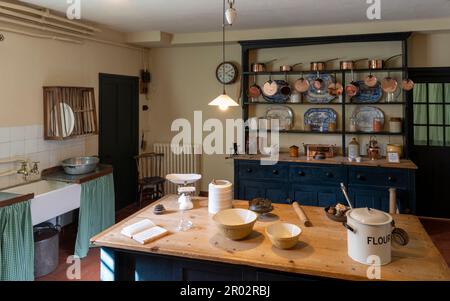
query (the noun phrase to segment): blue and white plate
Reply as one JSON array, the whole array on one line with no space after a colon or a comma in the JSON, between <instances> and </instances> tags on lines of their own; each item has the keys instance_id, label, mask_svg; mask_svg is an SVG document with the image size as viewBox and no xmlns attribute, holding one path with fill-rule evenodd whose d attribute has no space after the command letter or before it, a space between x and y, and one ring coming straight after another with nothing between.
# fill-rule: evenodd
<instances>
[{"instance_id":1,"label":"blue and white plate","mask_svg":"<svg viewBox=\"0 0 450 301\"><path fill-rule=\"evenodd\" d=\"M267 96L269 95L262 94L263 98L268 102L275 103L285 103L289 99L289 95L283 95L280 91L283 86L289 85L286 81L282 80L274 80L277 84L278 89L276 93L272 96Z\"/></svg>"},{"instance_id":2,"label":"blue and white plate","mask_svg":"<svg viewBox=\"0 0 450 301\"><path fill-rule=\"evenodd\" d=\"M358 103L376 103L381 100L382 94L382 90L380 82L376 82L378 83L373 87L370 87L365 84L364 81L356 81L359 85L359 90L357 94L352 98L353 102Z\"/></svg>"},{"instance_id":3,"label":"blue and white plate","mask_svg":"<svg viewBox=\"0 0 450 301\"><path fill-rule=\"evenodd\" d=\"M337 123L337 115L336 111L330 108L311 108L305 112L304 117L304 121L305 125L310 125L311 131L320 132L328 132L329 123Z\"/></svg>"},{"instance_id":4,"label":"blue and white plate","mask_svg":"<svg viewBox=\"0 0 450 301\"><path fill-rule=\"evenodd\" d=\"M384 127L384 113L379 108L372 106L358 106L353 112L352 116L356 121L356 130L363 132L373 132L373 122L374 118L379 118Z\"/></svg>"},{"instance_id":5,"label":"blue and white plate","mask_svg":"<svg viewBox=\"0 0 450 301\"><path fill-rule=\"evenodd\" d=\"M335 96L328 94L328 86L334 82L334 78L330 75L325 73L320 74L319 77L323 81L320 89L316 89L313 84L317 77L316 73L305 75L305 79L309 82L309 88L306 94L306 98L309 103L328 103L335 99Z\"/></svg>"}]
</instances>

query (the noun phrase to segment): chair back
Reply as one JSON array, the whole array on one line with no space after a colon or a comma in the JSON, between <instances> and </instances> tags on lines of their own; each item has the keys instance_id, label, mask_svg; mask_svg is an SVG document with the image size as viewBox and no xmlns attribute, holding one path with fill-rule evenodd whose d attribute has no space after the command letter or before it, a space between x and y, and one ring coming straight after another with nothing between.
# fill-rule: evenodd
<instances>
[{"instance_id":1,"label":"chair back","mask_svg":"<svg viewBox=\"0 0 450 301\"><path fill-rule=\"evenodd\" d=\"M149 177L154 177L158 176L161 177L165 177L161 174L162 168L162 160L165 155L161 153L157 153L151 152L153 153L145 153L135 156L136 164L137 164L138 178L141 179Z\"/></svg>"}]
</instances>

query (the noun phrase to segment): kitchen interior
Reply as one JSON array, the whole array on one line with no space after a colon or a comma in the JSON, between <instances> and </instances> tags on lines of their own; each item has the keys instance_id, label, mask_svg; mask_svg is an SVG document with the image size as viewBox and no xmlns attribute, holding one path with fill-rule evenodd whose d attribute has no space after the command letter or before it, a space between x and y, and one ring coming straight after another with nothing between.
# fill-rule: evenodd
<instances>
[{"instance_id":1,"label":"kitchen interior","mask_svg":"<svg viewBox=\"0 0 450 301\"><path fill-rule=\"evenodd\" d=\"M0 6L0 105L0 281L269 281L340 280L450 281L450 189L446 182L450 174L450 2L442 0L431 0L428 6L417 0L381 2L382 19L368 19L366 1L355 1L347 10L333 1L258 0L258 10L252 1L228 0L174 1L80 1L81 7L56 0L1 1ZM175 146L173 139L180 129L173 122L182 118L191 124L192 137ZM245 121L231 141L225 135L212 139L213 133L224 130L227 119ZM206 141L213 142L215 152L206 150ZM79 272L68 273L79 262ZM380 273L367 272L375 265Z\"/></svg>"}]
</instances>

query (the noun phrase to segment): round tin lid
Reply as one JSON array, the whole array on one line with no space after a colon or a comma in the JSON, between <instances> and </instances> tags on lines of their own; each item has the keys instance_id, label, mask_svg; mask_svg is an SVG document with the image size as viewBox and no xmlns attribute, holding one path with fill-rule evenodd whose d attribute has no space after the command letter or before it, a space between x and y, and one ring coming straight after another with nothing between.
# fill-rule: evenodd
<instances>
[{"instance_id":1,"label":"round tin lid","mask_svg":"<svg viewBox=\"0 0 450 301\"><path fill-rule=\"evenodd\" d=\"M357 222L367 225L382 225L387 224L392 222L392 217L388 214L382 211L374 209L366 208L356 208L358 209L353 209L347 212L347 215Z\"/></svg>"}]
</instances>

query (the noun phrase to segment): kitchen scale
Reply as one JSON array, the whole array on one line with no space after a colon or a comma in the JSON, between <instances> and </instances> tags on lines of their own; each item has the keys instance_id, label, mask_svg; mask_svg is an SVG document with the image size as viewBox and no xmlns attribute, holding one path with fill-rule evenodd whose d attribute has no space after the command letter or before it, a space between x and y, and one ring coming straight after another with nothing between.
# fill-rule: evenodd
<instances>
[{"instance_id":1,"label":"kitchen scale","mask_svg":"<svg viewBox=\"0 0 450 301\"><path fill-rule=\"evenodd\" d=\"M178 207L181 213L180 221L176 229L178 231L186 231L192 228L193 224L191 220L185 218L184 212L189 210L193 208L192 197L195 195L196 189L195 185L192 185L203 177L199 174L170 174L166 176L167 180L174 184L178 185L177 192L178 190Z\"/></svg>"}]
</instances>

